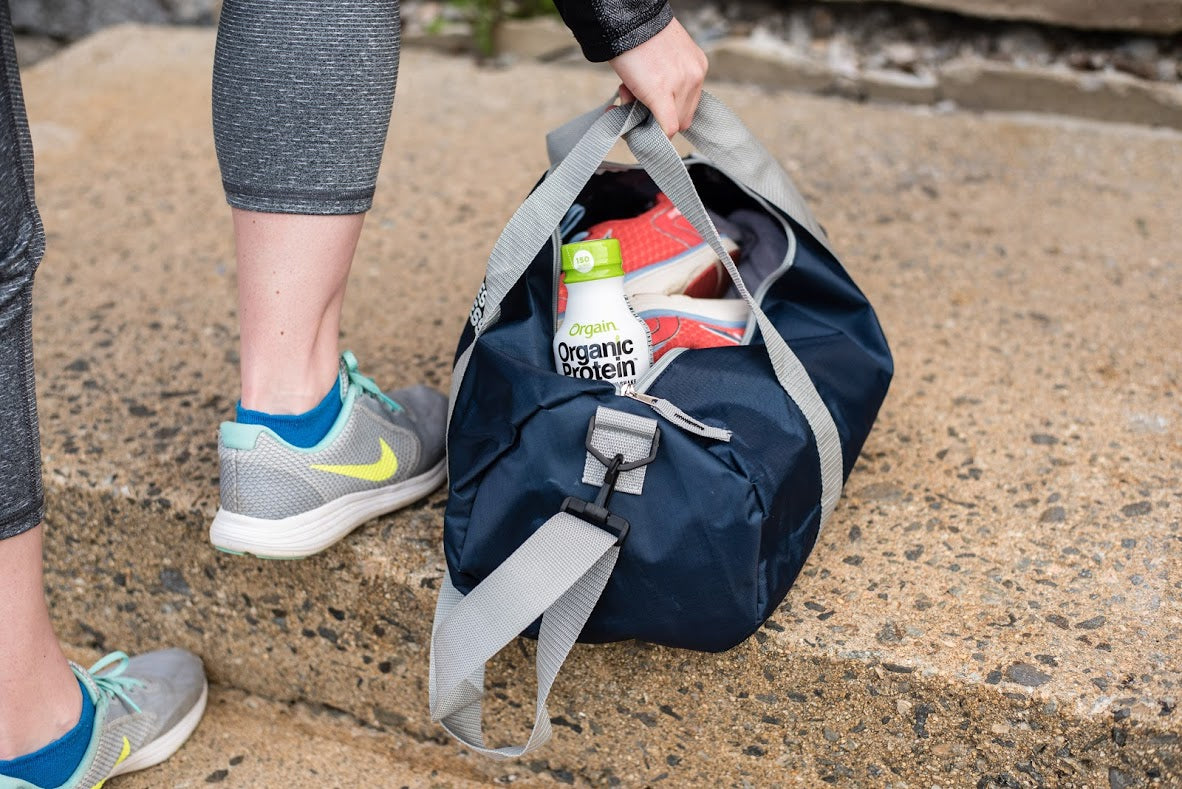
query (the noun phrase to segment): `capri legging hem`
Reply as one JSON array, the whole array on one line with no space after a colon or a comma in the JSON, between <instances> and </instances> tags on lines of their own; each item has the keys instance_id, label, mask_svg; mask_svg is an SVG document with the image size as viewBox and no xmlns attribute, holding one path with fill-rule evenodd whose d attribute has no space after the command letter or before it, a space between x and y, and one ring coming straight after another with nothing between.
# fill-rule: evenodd
<instances>
[{"instance_id":1,"label":"capri legging hem","mask_svg":"<svg viewBox=\"0 0 1182 789\"><path fill-rule=\"evenodd\" d=\"M273 213L318 214L356 214L370 209L393 103L399 62L400 26L399 0L224 0L220 17L213 76L213 122L218 159L228 202L236 208Z\"/></svg>"},{"instance_id":2,"label":"capri legging hem","mask_svg":"<svg viewBox=\"0 0 1182 789\"><path fill-rule=\"evenodd\" d=\"M22 512L17 512L7 516L0 516L0 541L20 535L38 526L44 520L44 510L43 503L39 497L29 508Z\"/></svg>"},{"instance_id":3,"label":"capri legging hem","mask_svg":"<svg viewBox=\"0 0 1182 789\"><path fill-rule=\"evenodd\" d=\"M314 215L336 215L366 213L372 206L373 190L361 192L335 192L317 193L312 191L302 192L293 189L278 191L274 193L257 192L240 185L223 182L227 202L235 208L266 213L280 213Z\"/></svg>"}]
</instances>

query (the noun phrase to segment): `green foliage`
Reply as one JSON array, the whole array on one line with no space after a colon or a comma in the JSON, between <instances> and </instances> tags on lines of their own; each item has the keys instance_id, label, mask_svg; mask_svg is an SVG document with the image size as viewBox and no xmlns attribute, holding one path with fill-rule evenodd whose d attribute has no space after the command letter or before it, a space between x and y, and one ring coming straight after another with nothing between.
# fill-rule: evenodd
<instances>
[{"instance_id":1,"label":"green foliage","mask_svg":"<svg viewBox=\"0 0 1182 789\"><path fill-rule=\"evenodd\" d=\"M461 11L471 26L474 43L479 54L485 58L494 55L495 43L494 38L496 27L503 19L510 18L519 19L557 13L553 0L447 0L449 5Z\"/></svg>"},{"instance_id":2,"label":"green foliage","mask_svg":"<svg viewBox=\"0 0 1182 789\"><path fill-rule=\"evenodd\" d=\"M503 5L509 8L507 15L513 18L529 18L546 15L557 14L553 0L516 0L516 2L504 2Z\"/></svg>"}]
</instances>

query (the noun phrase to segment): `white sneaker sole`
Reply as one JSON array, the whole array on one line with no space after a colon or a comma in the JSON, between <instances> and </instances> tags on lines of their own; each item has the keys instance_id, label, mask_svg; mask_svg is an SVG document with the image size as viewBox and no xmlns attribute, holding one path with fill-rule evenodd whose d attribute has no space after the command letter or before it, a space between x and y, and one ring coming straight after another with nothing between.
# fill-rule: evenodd
<instances>
[{"instance_id":1,"label":"white sneaker sole","mask_svg":"<svg viewBox=\"0 0 1182 789\"><path fill-rule=\"evenodd\" d=\"M219 510L210 527L210 539L215 548L229 553L246 554L272 559L300 559L318 553L339 541L363 523L416 501L435 490L446 477L446 460L441 460L436 466L424 473L389 486L345 495L309 511L281 519L263 519Z\"/></svg>"},{"instance_id":2,"label":"white sneaker sole","mask_svg":"<svg viewBox=\"0 0 1182 789\"><path fill-rule=\"evenodd\" d=\"M198 702L177 724L132 754L128 758L113 769L108 777L112 777L149 768L162 763L174 754L187 740L196 729L202 718L208 698L208 683L206 683Z\"/></svg>"},{"instance_id":3,"label":"white sneaker sole","mask_svg":"<svg viewBox=\"0 0 1182 789\"><path fill-rule=\"evenodd\" d=\"M705 299L679 295L668 296L648 294L643 294L629 297L629 302L633 310L642 318L657 317L668 315L687 317L708 325L713 324L730 328L747 326L750 315L750 309L742 299Z\"/></svg>"},{"instance_id":4,"label":"white sneaker sole","mask_svg":"<svg viewBox=\"0 0 1182 789\"><path fill-rule=\"evenodd\" d=\"M718 282L723 283L723 289L730 283L724 267L711 247L705 244L699 245L675 257L637 269L625 275L625 293L630 296L641 294L684 294L691 284L710 271L714 271ZM723 238L724 246L733 258L737 256L738 246L730 238Z\"/></svg>"}]
</instances>

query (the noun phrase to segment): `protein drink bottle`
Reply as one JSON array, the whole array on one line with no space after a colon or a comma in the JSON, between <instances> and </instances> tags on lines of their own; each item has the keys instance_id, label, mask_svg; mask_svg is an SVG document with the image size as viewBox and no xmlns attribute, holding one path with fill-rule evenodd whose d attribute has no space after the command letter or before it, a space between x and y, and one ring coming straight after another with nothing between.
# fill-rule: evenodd
<instances>
[{"instance_id":1,"label":"protein drink bottle","mask_svg":"<svg viewBox=\"0 0 1182 789\"><path fill-rule=\"evenodd\" d=\"M619 240L612 238L563 245L561 249L562 264L568 296L565 314L554 339L553 348L556 369L562 374L582 379L608 381L619 387L632 383L650 367L652 359L648 330L645 323L634 314L624 295L624 279Z\"/></svg>"}]
</instances>

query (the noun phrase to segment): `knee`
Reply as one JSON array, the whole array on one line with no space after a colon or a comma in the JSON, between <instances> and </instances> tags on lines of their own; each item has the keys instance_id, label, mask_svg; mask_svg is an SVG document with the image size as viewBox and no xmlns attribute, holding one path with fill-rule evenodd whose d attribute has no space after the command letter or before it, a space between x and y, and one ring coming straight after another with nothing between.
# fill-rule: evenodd
<instances>
[{"instance_id":1,"label":"knee","mask_svg":"<svg viewBox=\"0 0 1182 789\"><path fill-rule=\"evenodd\" d=\"M45 242L40 223L35 216L24 215L8 232L3 233L4 244L0 249L0 286L9 291L16 290L31 282L43 255Z\"/></svg>"}]
</instances>

